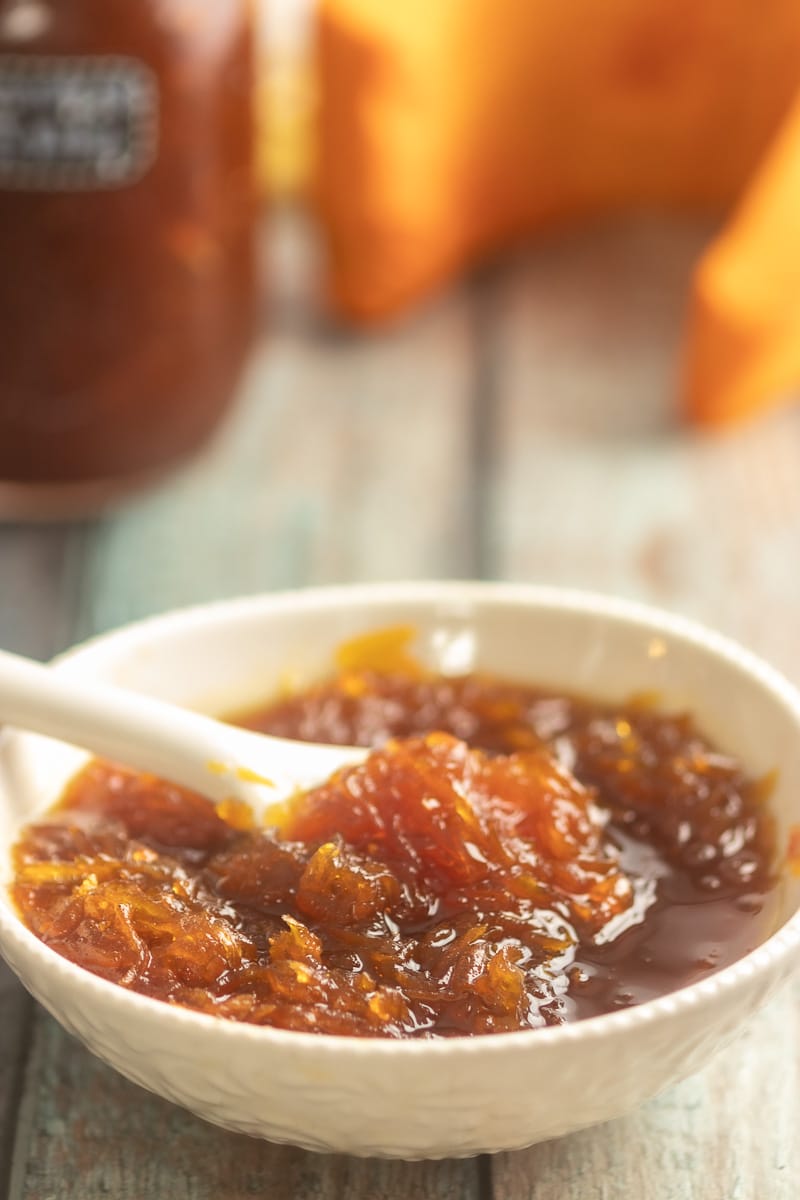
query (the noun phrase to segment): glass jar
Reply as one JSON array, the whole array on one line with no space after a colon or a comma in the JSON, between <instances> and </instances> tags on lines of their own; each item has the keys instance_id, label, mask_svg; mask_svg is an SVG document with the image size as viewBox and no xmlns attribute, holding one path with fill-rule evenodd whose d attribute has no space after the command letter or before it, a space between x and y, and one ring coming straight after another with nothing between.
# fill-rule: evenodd
<instances>
[{"instance_id":1,"label":"glass jar","mask_svg":"<svg viewBox=\"0 0 800 1200\"><path fill-rule=\"evenodd\" d=\"M247 0L0 0L0 509L7 515L58 515L91 508L163 471L204 443L233 396L253 332L256 306L254 128L255 18Z\"/></svg>"}]
</instances>

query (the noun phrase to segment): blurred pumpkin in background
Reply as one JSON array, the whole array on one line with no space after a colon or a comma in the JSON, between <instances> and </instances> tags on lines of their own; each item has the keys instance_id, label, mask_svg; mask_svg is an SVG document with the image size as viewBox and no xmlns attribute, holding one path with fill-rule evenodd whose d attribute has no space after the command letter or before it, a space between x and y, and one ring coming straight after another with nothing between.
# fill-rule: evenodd
<instances>
[{"instance_id":1,"label":"blurred pumpkin in background","mask_svg":"<svg viewBox=\"0 0 800 1200\"><path fill-rule=\"evenodd\" d=\"M725 213L755 179L739 215L699 267L688 341L685 402L690 416L711 422L741 415L800 380L800 323L783 308L800 286L800 171L800 117L775 140L800 89L800 5L788 0L622 0L565 5L557 0L407 0L401 5L378 5L372 0L320 0L315 34L318 107L314 194L328 256L328 293L336 312L365 324L398 314L475 260L534 233L580 219L644 208Z\"/></svg>"}]
</instances>

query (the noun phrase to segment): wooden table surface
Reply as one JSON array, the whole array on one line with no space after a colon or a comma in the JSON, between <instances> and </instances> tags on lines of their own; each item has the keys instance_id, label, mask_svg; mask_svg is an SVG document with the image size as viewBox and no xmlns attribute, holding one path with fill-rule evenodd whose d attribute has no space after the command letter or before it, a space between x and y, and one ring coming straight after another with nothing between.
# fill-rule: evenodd
<instances>
[{"instance_id":1,"label":"wooden table surface","mask_svg":"<svg viewBox=\"0 0 800 1200\"><path fill-rule=\"evenodd\" d=\"M309 242L295 217L275 220L266 255L274 282L265 331L232 416L208 452L162 486L113 515L69 526L0 526L0 645L44 658L77 639L167 607L259 590L367 579L482 577L574 585L644 599L700 619L739 638L800 683L800 408L790 407L735 432L706 436L680 427L674 405L682 316L690 267L709 230L651 220L568 237L487 272L403 323L364 338L330 328L315 311ZM408 1164L319 1156L222 1132L123 1080L57 1027L0 966L0 1192L18 1200L163 1200L268 1197L272 1200L445 1200L797 1200L800 1182L800 984L787 989L706 1070L622 1120L522 1152L479 1160Z\"/></svg>"}]
</instances>

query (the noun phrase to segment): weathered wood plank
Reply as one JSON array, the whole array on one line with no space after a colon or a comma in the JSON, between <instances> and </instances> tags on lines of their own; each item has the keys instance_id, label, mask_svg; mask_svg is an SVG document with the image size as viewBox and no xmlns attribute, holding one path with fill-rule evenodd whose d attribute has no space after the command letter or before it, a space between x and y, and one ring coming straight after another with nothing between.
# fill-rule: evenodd
<instances>
[{"instance_id":1,"label":"weathered wood plank","mask_svg":"<svg viewBox=\"0 0 800 1200\"><path fill-rule=\"evenodd\" d=\"M162 1200L243 1200L247 1197L267 1197L271 1200L324 1200L345 1196L367 1200L457 1200L479 1200L473 1164L452 1162L412 1164L358 1160L343 1156L319 1156L221 1131L134 1086L90 1055L73 1039L64 1035L51 1019L40 1013L37 1019L27 1102L37 1115L24 1158L18 1158L10 1199L43 1200L79 1196L81 1200Z\"/></svg>"},{"instance_id":2,"label":"weathered wood plank","mask_svg":"<svg viewBox=\"0 0 800 1200\"><path fill-rule=\"evenodd\" d=\"M69 638L71 599L80 559L81 532L78 528L0 526L0 647L44 659L62 647ZM16 1128L25 1058L29 1042L32 1004L24 990L0 960L0 1194L4 1194Z\"/></svg>"},{"instance_id":3,"label":"weathered wood plank","mask_svg":"<svg viewBox=\"0 0 800 1200\"><path fill-rule=\"evenodd\" d=\"M206 454L161 488L102 524L92 545L85 583L82 633L103 629L160 609L234 594L311 584L392 578L451 577L472 572L472 542L468 520L471 473L472 322L469 300L456 295L408 324L362 338L318 327L290 301L289 317L278 315L254 361L239 404L222 434Z\"/></svg>"},{"instance_id":4,"label":"weathered wood plank","mask_svg":"<svg viewBox=\"0 0 800 1200\"><path fill-rule=\"evenodd\" d=\"M800 596L800 408L790 408L736 430L713 436L691 432L677 425L674 404L683 303L690 267L701 241L700 231L645 224L590 237L584 235L541 251L504 276L493 301L497 315L493 356L496 365L493 439L492 566L495 575L613 591L683 611L733 634L800 679L800 628L795 616Z\"/></svg>"},{"instance_id":5,"label":"weathered wood plank","mask_svg":"<svg viewBox=\"0 0 800 1200\"><path fill-rule=\"evenodd\" d=\"M624 1200L650 1197L665 1200L795 1200L800 1160L796 1121L800 1080L800 1042L795 1015L800 1001L800 986L794 985L761 1013L713 1065L626 1118L516 1154L499 1156L492 1164L495 1200Z\"/></svg>"},{"instance_id":6,"label":"weathered wood plank","mask_svg":"<svg viewBox=\"0 0 800 1200\"><path fill-rule=\"evenodd\" d=\"M50 526L0 525L0 647L38 658L47 658L68 644L71 637L74 618L74 603L82 567L82 553L89 526L76 525Z\"/></svg>"},{"instance_id":7,"label":"weathered wood plank","mask_svg":"<svg viewBox=\"0 0 800 1200\"><path fill-rule=\"evenodd\" d=\"M501 278L491 299L494 307L491 549L495 573L505 577L605 590L642 599L693 615L743 640L800 681L800 410L789 410L725 435L701 436L681 428L675 421L674 398L683 298L703 231L645 223L596 235L577 236L536 252ZM797 1193L798 1147L795 1134L800 1116L800 989L797 985L772 1004L708 1069L626 1119L491 1163L495 1200L606 1200L645 1196L693 1200L788 1200Z\"/></svg>"},{"instance_id":8,"label":"weathered wood plank","mask_svg":"<svg viewBox=\"0 0 800 1200\"><path fill-rule=\"evenodd\" d=\"M471 559L460 520L465 493L462 406L467 379L466 336L457 314L445 309L419 328L419 337L403 336L349 346L336 340L304 350L301 345L269 341L256 365L236 418L210 452L160 492L147 497L102 528L92 549L84 619L88 629L106 628L153 610L232 594L321 582L462 574Z\"/></svg>"},{"instance_id":9,"label":"weathered wood plank","mask_svg":"<svg viewBox=\"0 0 800 1200\"><path fill-rule=\"evenodd\" d=\"M25 1059L29 1043L32 1003L22 987L3 962L0 963L0 1195L3 1193L11 1163L20 1100Z\"/></svg>"}]
</instances>

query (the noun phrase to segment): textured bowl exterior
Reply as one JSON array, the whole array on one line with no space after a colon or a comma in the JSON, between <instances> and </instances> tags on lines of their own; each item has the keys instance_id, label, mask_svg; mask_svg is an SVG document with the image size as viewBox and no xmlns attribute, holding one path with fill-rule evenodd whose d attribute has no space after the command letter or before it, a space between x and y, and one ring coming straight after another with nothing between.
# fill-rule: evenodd
<instances>
[{"instance_id":1,"label":"textured bowl exterior","mask_svg":"<svg viewBox=\"0 0 800 1200\"><path fill-rule=\"evenodd\" d=\"M141 997L86 973L47 949L22 926L7 900L0 901L0 949L26 986L69 1031L128 1078L217 1124L242 1132L315 1150L411 1158L463 1156L524 1146L620 1115L703 1065L790 974L800 951L798 896L788 888L781 929L750 955L705 981L632 1009L558 1028L472 1039L397 1042L313 1036L235 1024ZM276 661L287 662L287 646L308 643L318 670L322 628L330 645L346 633L405 617L419 624L431 616L432 644L448 621L449 635L438 639L452 659L470 649L469 631L486 631L504 673L518 660L518 676L533 678L517 635L524 625L526 645L541 624L548 666L571 651L582 657L562 663L560 679L585 679L597 692L614 689L584 663L598 630L627 691L637 666L622 661L626 644L639 662L639 688L646 686L641 665L673 655L692 686L704 679L710 701L720 687L720 708L742 713L737 742L753 723L762 727L767 760L785 770L775 756L800 744L800 698L771 669L715 635L634 605L579 594L501 585L448 584L339 589L232 602L144 623L77 649L58 668L114 679L189 703L205 689L193 673L192 659L206 654L214 673L215 639L227 660L252 658L252 638L280 633ZM778 825L800 824L800 767L789 762ZM186 668L176 684L177 662L148 650L175 644ZM27 776L16 770L0 777L0 791L21 787ZM0 759L31 753L10 734ZM46 767L47 744L36 739L36 770ZM8 807L23 811L25 797L15 795ZM237 691L233 674L221 690ZM581 629L595 631L581 648Z\"/></svg>"},{"instance_id":2,"label":"textured bowl exterior","mask_svg":"<svg viewBox=\"0 0 800 1200\"><path fill-rule=\"evenodd\" d=\"M791 970L790 959L757 964L732 988L720 987L722 974L702 985L703 995L687 1009L680 993L667 1000L654 1020L643 1007L568 1027L466 1041L461 1044L364 1042L241 1027L150 1001L89 977L59 958L47 962L13 935L4 939L4 955L35 997L98 1056L138 1084L225 1128L313 1150L407 1158L435 1158L516 1149L621 1115L702 1066L732 1036L747 1016L761 1005Z\"/></svg>"}]
</instances>

